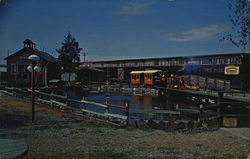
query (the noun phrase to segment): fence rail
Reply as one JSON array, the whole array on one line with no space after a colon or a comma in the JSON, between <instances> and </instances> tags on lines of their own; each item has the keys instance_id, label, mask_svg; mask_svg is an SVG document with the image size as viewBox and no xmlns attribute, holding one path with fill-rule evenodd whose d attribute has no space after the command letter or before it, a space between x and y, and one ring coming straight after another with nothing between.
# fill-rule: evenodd
<instances>
[{"instance_id":1,"label":"fence rail","mask_svg":"<svg viewBox=\"0 0 250 159\"><path fill-rule=\"evenodd\" d=\"M156 125L161 123L159 121L165 122L169 122L166 120L172 121L180 119L179 117L185 113L189 113L194 115L199 118L202 118L200 110L181 109L175 110L146 110L130 109L128 103L124 103L124 105L120 105L109 103L107 99L104 103L100 103L93 101L86 100L85 98L81 99L72 99L65 95L61 95L53 93L37 90L35 91L36 97L36 102L42 103L68 110L72 110L78 114L81 114L96 118L100 118L108 121L117 123L117 120L120 125L128 125L136 123L136 127L141 124L141 118L145 122L150 125L152 120L158 122L154 124ZM11 87L5 87L5 90L1 90L1 92L14 96L30 97L30 90ZM197 119L193 120L191 119L182 119L183 121L186 120L185 123L193 122L201 122ZM178 122L174 124L178 124Z\"/></svg>"},{"instance_id":2,"label":"fence rail","mask_svg":"<svg viewBox=\"0 0 250 159\"><path fill-rule=\"evenodd\" d=\"M93 101L86 100L85 98L81 99L72 99L65 95L61 95L53 93L37 90L35 91L36 97L36 102L47 104L53 106L58 106L63 109L69 109L73 110L78 114L82 114L90 116L95 118L99 118L104 119L111 122L116 121L121 121L120 124L129 124L131 121L140 119L147 120L154 120L166 122L168 121L172 121L172 119L177 120L182 115L186 113L193 117L198 117L197 120L191 120L200 122L198 121L210 120L212 116L208 116L204 113L210 108L217 108L220 106L217 104L211 105L210 107L208 106L201 109L194 110L190 109L166 110L146 110L130 109L128 103L124 103L124 105L120 105L109 103L107 99L104 103L100 103ZM12 87L5 87L1 92L11 96L21 97L25 99L30 98L30 91L32 90ZM225 116L225 121L230 117L240 118L239 121L245 120L245 115L223 114L217 116L218 119L223 118L223 122ZM249 95L249 92L235 92L235 94L240 94L245 93L244 96ZM224 92L224 97L227 97L227 95L232 95L233 92ZM227 102L223 101L219 104L227 104ZM185 119L191 121L189 117ZM233 101L228 104L233 104ZM140 123L135 126L141 125Z\"/></svg>"},{"instance_id":3,"label":"fence rail","mask_svg":"<svg viewBox=\"0 0 250 159\"><path fill-rule=\"evenodd\" d=\"M128 117L127 113L129 108L128 105L123 105L125 106L120 105L110 104L106 102L107 103L100 103L83 99L79 100L73 99L71 99L66 96L52 93L48 93L37 90L35 90L36 98L36 102L47 104L55 106L60 106L61 108L74 109L88 114L95 115L106 118L106 119L117 118L124 120L125 120L126 123L128 121ZM5 90L1 90L1 92L12 96L17 96L28 97L29 99L29 94L30 90L28 89L23 89L12 87L5 87ZM99 112L87 109L87 105L93 105L104 110L103 112ZM116 108L126 113L126 115L117 114L113 112L110 112L110 107ZM77 103L77 105L84 105L84 108L76 108L72 106L73 104L71 103Z\"/></svg>"},{"instance_id":4,"label":"fence rail","mask_svg":"<svg viewBox=\"0 0 250 159\"><path fill-rule=\"evenodd\" d=\"M191 110L179 109L178 111L170 110L146 110L130 109L128 103L125 103L125 105L120 105L108 103L107 101L104 103L100 103L92 101L85 100L84 98L80 100L72 99L71 99L64 95L59 95L59 94L43 92L39 90L35 90L36 96L36 101L40 103L43 103L51 105L59 106L62 108L76 109L84 113L86 113L96 115L107 118L107 119L112 118L116 118L128 121L130 117L129 114L145 114L142 116L148 115L152 116L153 115L179 115L183 113L187 112L195 114L199 114L201 112L198 110ZM6 87L4 88L6 89L1 91L3 92L10 95L19 96L29 97L29 94L30 90L28 89L23 89L12 87ZM88 105L92 105L99 108L103 109L103 111L99 112L88 109ZM125 114L118 114L110 111L110 108L114 108ZM74 103L78 105L83 105L83 108L75 108L71 105Z\"/></svg>"}]
</instances>

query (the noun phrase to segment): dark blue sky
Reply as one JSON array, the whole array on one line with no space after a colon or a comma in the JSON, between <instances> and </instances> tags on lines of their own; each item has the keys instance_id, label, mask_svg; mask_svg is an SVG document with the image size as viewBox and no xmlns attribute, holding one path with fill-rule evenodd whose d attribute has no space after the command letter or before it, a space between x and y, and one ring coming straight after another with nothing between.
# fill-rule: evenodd
<instances>
[{"instance_id":1,"label":"dark blue sky","mask_svg":"<svg viewBox=\"0 0 250 159\"><path fill-rule=\"evenodd\" d=\"M8 51L12 53L22 48L22 42L28 38L37 44L37 49L46 51L57 57L58 55L55 50L59 48L65 36L69 30L80 44L80 47L84 48L83 52L88 52L87 59L92 60L122 59L126 58L182 56L209 54L239 52L241 51L229 42L219 42L219 38L230 31L231 25L228 16L231 13L227 6L228 0L70 0L11 0L7 1L1 0L0 13L0 63L3 63L3 58L7 56Z\"/></svg>"}]
</instances>

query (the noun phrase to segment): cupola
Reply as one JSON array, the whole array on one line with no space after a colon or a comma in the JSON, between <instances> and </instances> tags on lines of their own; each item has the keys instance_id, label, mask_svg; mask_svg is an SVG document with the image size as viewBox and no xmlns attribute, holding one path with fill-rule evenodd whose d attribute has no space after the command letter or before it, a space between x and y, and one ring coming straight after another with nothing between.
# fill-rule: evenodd
<instances>
[{"instance_id":1,"label":"cupola","mask_svg":"<svg viewBox=\"0 0 250 159\"><path fill-rule=\"evenodd\" d=\"M23 40L24 48L28 48L35 49L35 43L33 43L30 39L26 39L24 42Z\"/></svg>"}]
</instances>

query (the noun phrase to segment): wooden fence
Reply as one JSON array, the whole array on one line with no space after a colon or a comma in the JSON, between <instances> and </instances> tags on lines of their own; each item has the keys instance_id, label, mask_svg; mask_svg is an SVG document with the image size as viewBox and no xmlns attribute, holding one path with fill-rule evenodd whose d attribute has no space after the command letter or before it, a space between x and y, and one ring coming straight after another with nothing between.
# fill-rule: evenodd
<instances>
[{"instance_id":1,"label":"wooden fence","mask_svg":"<svg viewBox=\"0 0 250 159\"><path fill-rule=\"evenodd\" d=\"M133 117L140 116L144 119L149 120L153 118L156 120L163 120L163 115L166 119L166 116L170 116L171 118L178 117L182 114L186 113L190 113L200 117L200 110L189 110L185 109L173 110L147 110L129 109L129 103L125 103L124 105L118 105L112 104L107 101L104 103L100 103L92 101L85 100L84 97L81 100L71 99L66 96L52 93L43 92L39 90L36 90L36 102L53 106L58 106L62 109L71 109L79 113L111 121L118 121L124 124L128 124L133 115ZM6 87L0 92L13 96L20 97L25 99L30 98L30 90L12 87ZM97 107L97 110L91 110L90 107ZM110 111L115 108L118 111ZM119 114L116 112L120 112Z\"/></svg>"},{"instance_id":2,"label":"wooden fence","mask_svg":"<svg viewBox=\"0 0 250 159\"><path fill-rule=\"evenodd\" d=\"M58 106L62 109L71 109L76 111L79 113L91 115L95 117L114 121L118 119L119 121L123 120L123 124L128 122L129 115L128 111L129 107L129 104L124 103L126 104L124 106L120 105L109 104L107 101L104 103L99 103L92 101L88 101L83 98L82 100L77 100L68 98L67 96L55 94L53 93L48 93L37 90L35 91L36 99L36 103L40 103L49 105L54 106ZM30 98L30 90L12 87L5 87L5 89L0 91L1 92L12 96ZM124 115L121 114L117 114L110 112L110 108L114 108L118 109L122 112L124 112ZM87 108L90 105L98 107L97 109L104 110L103 112L94 111ZM78 107L82 105L84 107Z\"/></svg>"},{"instance_id":3,"label":"wooden fence","mask_svg":"<svg viewBox=\"0 0 250 159\"><path fill-rule=\"evenodd\" d=\"M182 109L174 110L146 110L130 109L128 103L124 103L124 105L117 105L109 103L107 99L104 103L100 103L93 101L86 100L84 97L80 100L72 99L69 98L65 95L60 95L52 93L44 92L39 90L35 90L36 98L36 102L61 108L61 109L72 110L78 114L85 115L96 118L106 120L110 122L117 123L121 125L130 125L132 120L132 124L136 123L135 125L137 128L142 119L145 124L152 125L154 122L153 127L159 128L159 125L167 125L172 122L176 125L182 125L189 124L194 122L199 123L203 122L201 110ZM13 96L25 98L25 99L30 98L30 90L11 87L6 87L0 92ZM196 116L196 119L190 120L192 119L182 119L181 115L183 115L186 113ZM139 116L142 118L137 119L133 118ZM94 107L98 109L90 109ZM118 111L111 111L115 109Z\"/></svg>"}]
</instances>

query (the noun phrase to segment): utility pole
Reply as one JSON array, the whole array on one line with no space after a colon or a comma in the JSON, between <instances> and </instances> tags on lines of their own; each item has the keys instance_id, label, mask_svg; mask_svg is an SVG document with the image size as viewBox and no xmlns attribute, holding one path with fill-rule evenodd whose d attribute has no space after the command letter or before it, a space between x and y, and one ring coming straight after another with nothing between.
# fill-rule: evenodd
<instances>
[{"instance_id":1,"label":"utility pole","mask_svg":"<svg viewBox=\"0 0 250 159\"><path fill-rule=\"evenodd\" d=\"M84 59L84 64L86 61L86 57L88 53L83 53Z\"/></svg>"}]
</instances>

